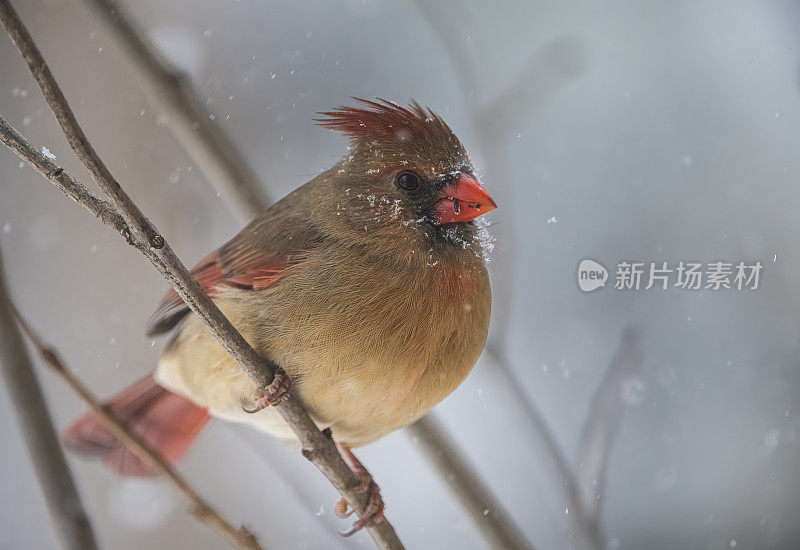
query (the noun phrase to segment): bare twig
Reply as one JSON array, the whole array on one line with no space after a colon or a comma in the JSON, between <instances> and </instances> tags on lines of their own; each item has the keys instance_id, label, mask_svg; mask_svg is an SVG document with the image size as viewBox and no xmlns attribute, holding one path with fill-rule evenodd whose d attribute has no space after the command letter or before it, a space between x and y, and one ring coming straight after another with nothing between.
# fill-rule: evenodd
<instances>
[{"instance_id":1,"label":"bare twig","mask_svg":"<svg viewBox=\"0 0 800 550\"><path fill-rule=\"evenodd\" d=\"M20 424L21 432L29 452L60 542L69 550L95 550L97 546L90 522L83 507L70 470L67 464L22 336L16 322L0 256L0 371Z\"/></svg>"},{"instance_id":2,"label":"bare twig","mask_svg":"<svg viewBox=\"0 0 800 550\"><path fill-rule=\"evenodd\" d=\"M42 360L52 368L81 398L89 406L112 433L149 466L166 477L187 500L191 514L215 531L233 546L245 550L263 550L253 534L243 526L237 529L221 517L208 502L195 492L185 479L177 473L161 455L112 416L92 392L67 368L56 349L49 345L34 331L16 309L15 317L29 339L33 344Z\"/></svg>"},{"instance_id":3,"label":"bare twig","mask_svg":"<svg viewBox=\"0 0 800 550\"><path fill-rule=\"evenodd\" d=\"M109 196L130 229L130 243L144 254L162 274L186 303L209 327L212 333L254 382L256 387L264 390L273 379L276 365L262 357L250 346L197 283L153 225L142 213L113 177L84 134L58 85L27 30L19 19L8 0L0 0L0 17L13 40L21 52L76 155L83 162L99 187ZM367 494L360 489L360 483L340 455L333 441L319 430L293 392L287 398L277 405L276 409L300 440L304 456L314 463L360 516L366 510ZM367 529L378 546L382 548L402 548L402 544L388 520Z\"/></svg>"},{"instance_id":4,"label":"bare twig","mask_svg":"<svg viewBox=\"0 0 800 550\"><path fill-rule=\"evenodd\" d=\"M504 225L508 230L499 229L498 252L493 259L493 271L499 284L493 288L493 311L500 315L493 315L490 340L496 348L504 348L510 317L509 309L513 301L513 253L516 249L516 235L514 231L515 204L508 155L510 143L525 120L559 90L585 71L586 61L585 49L578 38L564 37L556 38L533 53L526 64L506 87L498 92L487 89L486 83L494 83L495 79L479 73L476 61L479 49L475 43L474 25L466 19L463 6L455 0L442 0L435 2L415 0L415 5L434 31L454 67L456 76L466 94L464 98L469 116L478 141L486 181L492 186L492 194L500 205L504 207Z\"/></svg>"},{"instance_id":5,"label":"bare twig","mask_svg":"<svg viewBox=\"0 0 800 550\"><path fill-rule=\"evenodd\" d=\"M582 46L574 39L557 39L532 54L528 63L505 90L495 93L493 100L486 101L485 81L475 68L474 42L468 32L471 26L464 19L455 1L435 2L416 0L415 4L431 26L444 47L466 94L465 100L484 163L485 179L492 187L498 203L507 205L504 216L504 225L513 229L515 211L508 155L510 141L517 131L522 119L528 117L558 90L582 72L585 61ZM582 509L572 469L538 409L524 393L504 351L509 327L514 284L513 269L513 253L516 247L516 236L512 229L500 235L499 253L492 259L496 283L493 287L493 311L492 330L483 356L494 365L494 380L503 386L505 395L512 396L511 403L518 405L527 421L525 433L534 456L531 465L538 486L545 496L545 502L557 526L576 548L596 548L600 546ZM455 14L463 20L454 19Z\"/></svg>"},{"instance_id":6,"label":"bare twig","mask_svg":"<svg viewBox=\"0 0 800 550\"><path fill-rule=\"evenodd\" d=\"M493 98L479 106L472 102L470 110L484 162L484 172L487 183L493 185L492 192L499 204L505 205L503 223L496 231L498 239L498 252L493 259L493 269L497 283L493 289L493 310L500 312L493 319L489 345L499 349L505 349L507 336L510 332L511 312L516 285L514 266L519 236L515 230L515 220L519 217L520 202L515 200L514 178L509 152L512 148L512 141L520 132L526 121L551 98L585 70L586 61L583 45L578 39L570 37L559 37L547 43L532 54L524 67L505 88L494 94ZM501 363L503 369L509 370L510 366Z\"/></svg>"},{"instance_id":7,"label":"bare twig","mask_svg":"<svg viewBox=\"0 0 800 550\"><path fill-rule=\"evenodd\" d=\"M519 243L514 221L520 217L520 203L515 199L516 191L513 185L515 179L509 152L513 149L512 142L521 132L527 120L559 91L563 89L584 71L586 63L583 45L578 39L570 37L559 37L547 43L533 53L521 71L513 78L512 82L479 105L474 102L470 103L470 113L484 162L484 174L499 205L504 205L503 224L494 230L498 238L498 252L493 259L493 270L499 283L493 291L493 310L500 312L493 319L490 341L495 347L506 348L505 339L510 332L509 328L515 287L514 261Z\"/></svg>"},{"instance_id":8,"label":"bare twig","mask_svg":"<svg viewBox=\"0 0 800 550\"><path fill-rule=\"evenodd\" d=\"M225 132L205 111L187 76L174 68L154 48L132 22L131 18L112 0L89 0L97 12L112 30L134 68L134 74L152 107L160 114L177 140L204 174L208 181L232 207L234 213L240 221L247 222L265 210L271 204L266 190Z\"/></svg>"},{"instance_id":9,"label":"bare twig","mask_svg":"<svg viewBox=\"0 0 800 550\"><path fill-rule=\"evenodd\" d=\"M608 458L614 437L624 415L626 406L626 392L634 391L642 364L642 354L639 333L631 327L625 329L613 359L606 372L587 415L587 420L580 440L577 464L577 484L584 510L594 529L600 534L600 515L602 498L604 493Z\"/></svg>"},{"instance_id":10,"label":"bare twig","mask_svg":"<svg viewBox=\"0 0 800 550\"><path fill-rule=\"evenodd\" d=\"M507 363L507 359L495 348L487 346L483 358L491 363L489 368L495 382L504 396L514 396L506 402L511 414L520 414L527 420L522 435L527 442L526 447L530 455L529 464L536 484L542 494L542 500L558 529L571 542L568 547L580 550L600 547L586 517L578 495L572 467L562 451L543 416L523 392L523 386Z\"/></svg>"},{"instance_id":11,"label":"bare twig","mask_svg":"<svg viewBox=\"0 0 800 550\"><path fill-rule=\"evenodd\" d=\"M187 122L196 120L205 122L211 119L203 109L188 81L168 66L156 49L149 44L143 34L131 21L130 17L112 0L90 0L114 30L114 37L120 40L138 69L140 84L154 105L169 114L168 122L178 142L200 166L213 166L212 175L220 170L228 170L226 176L215 179L211 176L207 178L210 183L230 181L237 183L223 190L217 185L224 203L246 223L258 213L255 208L248 211L241 208L242 204L253 204L253 197L263 193L255 177L242 177L237 171L245 162L228 163L226 150L231 151L235 147L230 143L224 148L216 147L214 139L223 134L219 131L186 131ZM430 414L408 428L419 440L428 456L435 452L436 456L430 460L450 485L458 485L466 488L455 493L473 517L482 533L499 548L530 548L529 544L514 525L507 513L481 482L476 472L463 462L455 445L437 426L436 420ZM259 212L269 206L266 201L255 201ZM491 509L488 516L483 515L484 509ZM477 517L474 513L475 509L481 511ZM192 109L187 115L186 109Z\"/></svg>"},{"instance_id":12,"label":"bare twig","mask_svg":"<svg viewBox=\"0 0 800 550\"><path fill-rule=\"evenodd\" d=\"M475 524L494 550L533 550L533 546L527 540L524 535L510 519L506 512L470 465L465 461L463 453L458 449L457 445L447 434L439 421L433 415L428 414L409 427L410 433L425 455L439 470L443 479L467 510Z\"/></svg>"},{"instance_id":13,"label":"bare twig","mask_svg":"<svg viewBox=\"0 0 800 550\"><path fill-rule=\"evenodd\" d=\"M59 167L43 154L37 150L29 143L12 127L6 121L0 117L0 141L20 157L28 162L31 167L49 180L66 195L85 209L93 214L101 221L128 239L128 229L124 219L117 213L115 208L107 202L96 197L64 170Z\"/></svg>"},{"instance_id":14,"label":"bare twig","mask_svg":"<svg viewBox=\"0 0 800 550\"><path fill-rule=\"evenodd\" d=\"M507 141L514 136L513 130L519 127L520 121L526 120L549 99L586 70L587 59L582 44L576 37L563 36L550 41L531 55L525 66L505 89L495 94L494 98L479 109L480 127L488 131L490 139L503 138Z\"/></svg>"},{"instance_id":15,"label":"bare twig","mask_svg":"<svg viewBox=\"0 0 800 550\"><path fill-rule=\"evenodd\" d=\"M570 78L550 78L545 69L554 69L549 63L556 57L564 42L556 42L535 53L528 65L517 77L510 87L496 95L497 100L486 102L484 83L474 64L476 49L469 25L456 2L430 2L416 0L415 4L434 30L453 64L457 77L466 93L465 99L474 129L477 133L486 181L495 186L493 192L499 203L508 205L503 223L509 228L514 226L514 204L510 182L508 152L510 139L516 133L514 125L537 108ZM556 523L576 548L593 548L597 546L582 512L574 485L572 470L561 452L544 419L533 404L524 394L503 351L509 325L513 286L513 252L516 246L516 237L512 230L501 234L499 253L495 255L493 266L498 284L493 285L493 310L500 314L493 316L491 335L483 356L492 359L497 374L494 378L503 384L528 420L526 431L536 456L532 464L537 483L546 495L546 502ZM524 113L515 119L506 115L514 108L524 101ZM506 109L505 103L513 104Z\"/></svg>"},{"instance_id":16,"label":"bare twig","mask_svg":"<svg viewBox=\"0 0 800 550\"><path fill-rule=\"evenodd\" d=\"M483 87L474 62L477 53L471 24L465 16L463 5L454 0L438 1L414 0L417 9L426 19L443 46L453 66L456 78L462 91L466 93L465 99L471 110L476 107L481 99L480 93Z\"/></svg>"}]
</instances>

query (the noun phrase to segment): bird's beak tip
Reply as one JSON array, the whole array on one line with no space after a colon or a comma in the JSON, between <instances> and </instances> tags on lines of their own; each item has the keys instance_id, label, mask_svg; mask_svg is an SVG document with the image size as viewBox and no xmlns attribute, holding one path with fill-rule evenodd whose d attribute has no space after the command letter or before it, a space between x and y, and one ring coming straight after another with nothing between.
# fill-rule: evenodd
<instances>
[{"instance_id":1,"label":"bird's beak tip","mask_svg":"<svg viewBox=\"0 0 800 550\"><path fill-rule=\"evenodd\" d=\"M436 224L441 224L470 221L497 208L497 204L482 185L472 176L462 173L456 181L443 189L441 196L436 205Z\"/></svg>"}]
</instances>

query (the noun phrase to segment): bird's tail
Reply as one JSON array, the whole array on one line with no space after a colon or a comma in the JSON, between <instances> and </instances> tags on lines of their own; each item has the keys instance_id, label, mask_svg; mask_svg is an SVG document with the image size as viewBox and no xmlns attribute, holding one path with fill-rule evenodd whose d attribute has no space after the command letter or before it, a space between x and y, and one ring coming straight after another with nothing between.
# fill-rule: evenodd
<instances>
[{"instance_id":1,"label":"bird's tail","mask_svg":"<svg viewBox=\"0 0 800 550\"><path fill-rule=\"evenodd\" d=\"M121 392L105 404L106 409L119 421L130 429L164 457L171 465L179 461L210 418L207 411L186 398L171 392L157 384L151 374ZM81 455L100 458L103 463L118 473L128 476L148 477L158 475L156 471L123 444L105 425L96 413L89 412L71 424L64 434L64 443L67 448Z\"/></svg>"}]
</instances>

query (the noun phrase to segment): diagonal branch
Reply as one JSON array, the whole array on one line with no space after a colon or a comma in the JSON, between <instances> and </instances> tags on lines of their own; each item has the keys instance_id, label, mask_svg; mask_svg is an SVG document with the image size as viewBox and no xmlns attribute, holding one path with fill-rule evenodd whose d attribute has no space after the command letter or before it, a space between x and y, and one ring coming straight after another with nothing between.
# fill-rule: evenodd
<instances>
[{"instance_id":1,"label":"diagonal branch","mask_svg":"<svg viewBox=\"0 0 800 550\"><path fill-rule=\"evenodd\" d=\"M26 444L60 542L69 550L96 550L97 545L91 525L76 488L75 483L61 447L21 333L15 319L14 308L9 295L2 261L0 256L0 373L7 389L20 424L21 432Z\"/></svg>"},{"instance_id":2,"label":"diagonal branch","mask_svg":"<svg viewBox=\"0 0 800 550\"><path fill-rule=\"evenodd\" d=\"M496 94L492 100L478 110L477 116L480 121L481 127L489 131L493 139L504 137L508 140L513 135L512 131L518 126L520 121L527 119L549 99L586 70L587 60L582 42L577 37L561 36L549 42L533 53L524 66L505 89Z\"/></svg>"},{"instance_id":3,"label":"diagonal branch","mask_svg":"<svg viewBox=\"0 0 800 550\"><path fill-rule=\"evenodd\" d=\"M542 414L522 391L524 387L513 372L504 354L496 348L487 346L483 357L490 363L495 382L500 385L500 391L507 396L514 396L507 402L511 410L519 409L519 413L526 421L524 435L531 458L530 463L535 482L543 496L543 502L558 530L572 542L568 547L580 550L597 548L601 546L595 537L578 495L572 467L562 451Z\"/></svg>"},{"instance_id":4,"label":"diagonal branch","mask_svg":"<svg viewBox=\"0 0 800 550\"><path fill-rule=\"evenodd\" d=\"M600 531L601 499L604 495L608 457L614 437L625 413L626 406L625 393L628 386L636 381L642 366L642 351L639 333L633 328L629 327L624 330L613 359L606 372L587 415L587 420L580 440L577 464L577 485L585 513L591 522L593 530Z\"/></svg>"},{"instance_id":5,"label":"diagonal branch","mask_svg":"<svg viewBox=\"0 0 800 550\"><path fill-rule=\"evenodd\" d=\"M12 127L0 116L0 141L20 157L28 162L31 167L50 181L67 196L95 216L102 222L128 239L129 233L126 222L117 212L114 206L105 201L94 196L91 192L68 173L53 162L29 143Z\"/></svg>"},{"instance_id":6,"label":"diagonal branch","mask_svg":"<svg viewBox=\"0 0 800 550\"><path fill-rule=\"evenodd\" d=\"M473 27L464 15L463 5L454 0L439 0L432 2L424 0L414 0L414 5L427 21L440 41L446 52L455 71L455 76L460 86L467 94L465 99L472 110L480 100L483 87L474 60L478 53L472 35L470 31Z\"/></svg>"},{"instance_id":7,"label":"diagonal branch","mask_svg":"<svg viewBox=\"0 0 800 550\"><path fill-rule=\"evenodd\" d=\"M99 187L109 196L130 229L130 243L146 256L168 281L186 303L209 327L212 333L254 382L257 388L264 390L273 379L276 365L262 357L250 346L197 283L153 225L142 213L113 177L91 145L76 120L73 113L29 33L17 16L8 0L0 0L0 18L23 56L76 155L85 165ZM360 490L360 484L339 453L333 441L321 432L293 392L275 408L300 440L304 456L314 463L360 516L366 510L367 494ZM382 548L402 548L402 544L388 520L367 529L378 546Z\"/></svg>"},{"instance_id":8,"label":"diagonal branch","mask_svg":"<svg viewBox=\"0 0 800 550\"><path fill-rule=\"evenodd\" d=\"M211 505L196 493L188 483L153 449L110 414L98 399L66 366L55 349L44 342L15 309L14 315L28 338L34 345L42 361L49 365L56 374L81 397L98 416L108 429L134 453L155 470L166 477L186 499L190 506L190 511L193 516L219 534L233 546L245 550L263 550L253 534L243 526L237 529L221 517Z\"/></svg>"},{"instance_id":9,"label":"diagonal branch","mask_svg":"<svg viewBox=\"0 0 800 550\"><path fill-rule=\"evenodd\" d=\"M574 39L556 39L533 53L525 67L515 76L510 85L494 95L494 99L486 102L483 75L479 74L475 65L474 45L466 31L471 27L466 21L453 19L450 14L461 13L456 1L430 2L416 0L415 4L439 38L463 87L469 91L466 103L473 127L477 134L480 153L484 161L485 178L494 188L498 202L509 206L504 217L504 223L507 228L514 226L514 201L508 157L510 141L522 119L528 117L556 92L584 71L585 59L582 45ZM493 310L500 314L493 316L491 333L482 357L491 361L495 380L511 398L508 406L517 406L525 420L525 435L534 458L531 462L536 483L545 496L545 503L557 527L576 548L599 548L601 544L595 537L578 495L573 469L561 450L546 421L534 404L524 393L505 352L513 302L514 273L513 256L517 243L514 231L506 230L501 236L502 251L492 260L497 283L493 287Z\"/></svg>"},{"instance_id":10,"label":"diagonal branch","mask_svg":"<svg viewBox=\"0 0 800 550\"><path fill-rule=\"evenodd\" d=\"M428 414L409 427L413 440L420 447L424 454L439 470L444 480L466 508L475 524L493 549L522 550L533 550L533 546L528 541L484 483L464 458L464 454L449 436L434 415Z\"/></svg>"},{"instance_id":11,"label":"diagonal branch","mask_svg":"<svg viewBox=\"0 0 800 550\"><path fill-rule=\"evenodd\" d=\"M123 45L137 68L141 86L155 105L169 114L168 124L172 127L176 139L200 166L214 166L230 172L221 181L235 181L237 185L229 187L228 192L222 192L222 199L231 211L248 222L256 215L256 211L242 212L241 203L252 204L251 197L259 192L259 182L254 178L242 178L235 170L245 162L227 163L225 150L215 146L214 139L222 134L218 131L185 132L181 129L191 120L207 121L210 117L194 99L196 95L187 81L180 79L131 21L130 17L112 0L90 0L113 29L114 35ZM467 488L455 492L469 512L480 510L479 517L472 514L480 530L498 548L526 548L530 546L516 527L508 514L480 480L478 474L462 460L455 444L438 428L434 415L430 414L407 428L417 438L428 456L436 455L430 460L449 485ZM258 211L263 210L269 205L260 201ZM489 517L482 516L485 509L491 509ZM433 3L424 5L436 10ZM215 180L208 176L208 181L214 184ZM461 45L468 47L468 40ZM193 110L186 114L188 108Z\"/></svg>"},{"instance_id":12,"label":"diagonal branch","mask_svg":"<svg viewBox=\"0 0 800 550\"><path fill-rule=\"evenodd\" d=\"M88 0L112 31L134 68L133 73L154 110L160 114L177 140L204 174L207 180L231 206L240 221L249 221L267 208L270 202L267 192L236 147L220 126L212 120L202 107L203 103L194 90L187 76L170 65L154 48L126 14L113 0Z\"/></svg>"}]
</instances>

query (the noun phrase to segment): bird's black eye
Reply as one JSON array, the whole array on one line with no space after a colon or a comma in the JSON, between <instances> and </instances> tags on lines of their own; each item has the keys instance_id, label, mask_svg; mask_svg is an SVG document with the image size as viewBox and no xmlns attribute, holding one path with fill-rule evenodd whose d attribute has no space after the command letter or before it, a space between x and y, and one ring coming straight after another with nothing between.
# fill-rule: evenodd
<instances>
[{"instance_id":1,"label":"bird's black eye","mask_svg":"<svg viewBox=\"0 0 800 550\"><path fill-rule=\"evenodd\" d=\"M419 187L420 183L420 177L416 173L412 172L403 172L397 176L396 180L396 184L402 189L406 191L414 191Z\"/></svg>"}]
</instances>

